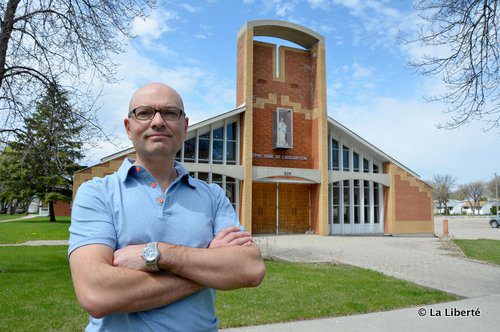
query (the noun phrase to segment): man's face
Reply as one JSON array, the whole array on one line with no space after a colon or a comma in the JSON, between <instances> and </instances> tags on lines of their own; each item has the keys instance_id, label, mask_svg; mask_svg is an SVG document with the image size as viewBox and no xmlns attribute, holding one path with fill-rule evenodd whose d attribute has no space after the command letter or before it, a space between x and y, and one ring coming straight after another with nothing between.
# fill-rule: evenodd
<instances>
[{"instance_id":1,"label":"man's face","mask_svg":"<svg viewBox=\"0 0 500 332\"><path fill-rule=\"evenodd\" d=\"M176 121L164 120L158 111L151 120L138 120L134 114L124 120L124 124L129 138L132 142L134 146L139 159L165 159L167 156L173 158L181 147L186 135L188 124L188 119L182 116ZM179 95L171 88L162 84L154 83L145 86L137 91L132 98L129 108L130 111L140 106L148 106L156 109L160 109L164 107L175 107L183 110L183 104Z\"/></svg>"}]
</instances>

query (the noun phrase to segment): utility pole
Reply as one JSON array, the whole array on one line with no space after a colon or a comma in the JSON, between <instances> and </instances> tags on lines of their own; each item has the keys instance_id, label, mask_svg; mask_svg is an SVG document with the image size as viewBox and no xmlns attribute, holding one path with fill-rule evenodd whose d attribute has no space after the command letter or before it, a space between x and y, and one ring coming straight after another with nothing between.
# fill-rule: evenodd
<instances>
[{"instance_id":1,"label":"utility pole","mask_svg":"<svg viewBox=\"0 0 500 332\"><path fill-rule=\"evenodd\" d=\"M496 198L496 210L497 218L500 214L499 208L498 193L498 188L497 177L496 173L494 173L495 177L495 182Z\"/></svg>"}]
</instances>

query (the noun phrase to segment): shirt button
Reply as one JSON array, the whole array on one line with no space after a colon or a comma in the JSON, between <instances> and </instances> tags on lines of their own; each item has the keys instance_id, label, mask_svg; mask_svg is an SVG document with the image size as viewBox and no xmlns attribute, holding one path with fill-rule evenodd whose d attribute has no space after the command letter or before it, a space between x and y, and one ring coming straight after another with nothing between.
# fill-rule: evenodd
<instances>
[{"instance_id":1,"label":"shirt button","mask_svg":"<svg viewBox=\"0 0 500 332\"><path fill-rule=\"evenodd\" d=\"M140 172L141 168L138 166L136 166L136 171L139 172Z\"/></svg>"},{"instance_id":2,"label":"shirt button","mask_svg":"<svg viewBox=\"0 0 500 332\"><path fill-rule=\"evenodd\" d=\"M157 202L160 204L163 204L164 201L163 198L158 198Z\"/></svg>"},{"instance_id":3,"label":"shirt button","mask_svg":"<svg viewBox=\"0 0 500 332\"><path fill-rule=\"evenodd\" d=\"M151 185L152 188L155 188L156 187L156 183L154 182L152 182Z\"/></svg>"}]
</instances>

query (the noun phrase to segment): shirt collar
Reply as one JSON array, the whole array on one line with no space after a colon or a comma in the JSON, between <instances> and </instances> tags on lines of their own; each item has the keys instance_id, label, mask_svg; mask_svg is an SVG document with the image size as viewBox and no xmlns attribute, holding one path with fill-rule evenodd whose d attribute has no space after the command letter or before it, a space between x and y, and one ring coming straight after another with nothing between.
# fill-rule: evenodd
<instances>
[{"instance_id":1,"label":"shirt collar","mask_svg":"<svg viewBox=\"0 0 500 332\"><path fill-rule=\"evenodd\" d=\"M126 181L133 171L133 169L138 166L133 164L136 160L129 158L125 158L122 164L117 172L118 176L122 182ZM183 181L191 187L196 189L196 183L185 168L180 162L174 161L174 166L177 171L179 175L180 181Z\"/></svg>"}]
</instances>

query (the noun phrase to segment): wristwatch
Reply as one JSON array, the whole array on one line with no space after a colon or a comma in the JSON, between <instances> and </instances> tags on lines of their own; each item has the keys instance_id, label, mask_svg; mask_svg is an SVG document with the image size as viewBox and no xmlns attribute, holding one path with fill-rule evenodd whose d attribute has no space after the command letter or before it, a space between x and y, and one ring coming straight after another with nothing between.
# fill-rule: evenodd
<instances>
[{"instance_id":1,"label":"wristwatch","mask_svg":"<svg viewBox=\"0 0 500 332\"><path fill-rule=\"evenodd\" d=\"M142 257L144 260L146 266L149 271L155 272L159 271L158 262L158 261L160 257L160 252L158 248L158 242L151 242L147 244L142 253Z\"/></svg>"}]
</instances>

